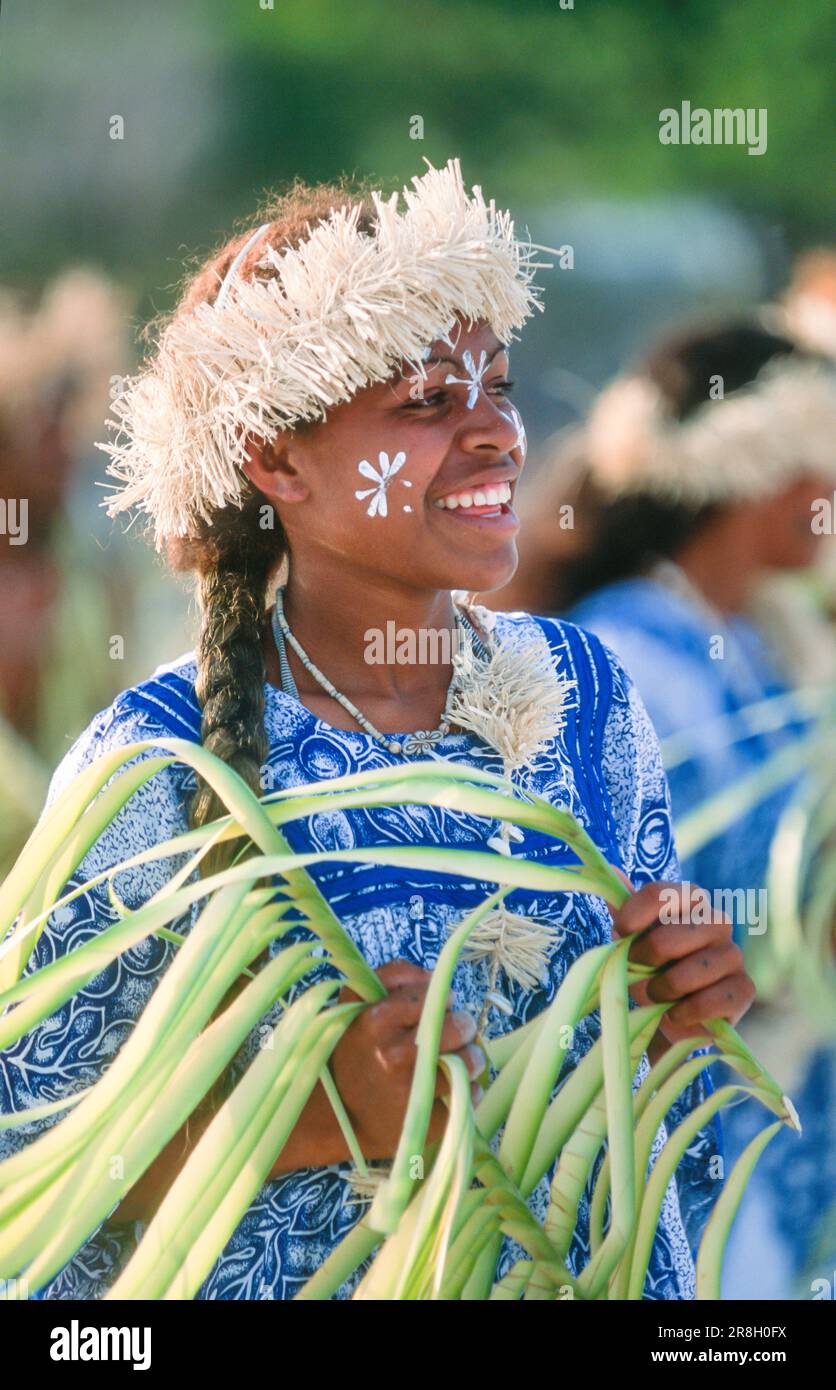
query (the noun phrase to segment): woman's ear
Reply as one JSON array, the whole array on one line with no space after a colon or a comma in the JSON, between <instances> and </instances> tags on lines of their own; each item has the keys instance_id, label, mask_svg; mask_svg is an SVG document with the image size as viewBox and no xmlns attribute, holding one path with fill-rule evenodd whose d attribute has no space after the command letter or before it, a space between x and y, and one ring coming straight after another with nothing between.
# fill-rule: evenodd
<instances>
[{"instance_id":1,"label":"woman's ear","mask_svg":"<svg viewBox=\"0 0 836 1390\"><path fill-rule=\"evenodd\" d=\"M247 477L265 496L278 502L290 503L303 501L308 498L310 490L302 475L298 453L288 435L279 435L271 444L260 437L252 435L247 438L245 457L242 468Z\"/></svg>"}]
</instances>

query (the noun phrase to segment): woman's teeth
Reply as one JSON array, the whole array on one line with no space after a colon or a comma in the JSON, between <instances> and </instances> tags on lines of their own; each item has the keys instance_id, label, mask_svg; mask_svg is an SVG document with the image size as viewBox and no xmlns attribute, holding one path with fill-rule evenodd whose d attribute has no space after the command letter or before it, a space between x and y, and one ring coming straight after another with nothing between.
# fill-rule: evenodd
<instances>
[{"instance_id":1,"label":"woman's teeth","mask_svg":"<svg viewBox=\"0 0 836 1390\"><path fill-rule=\"evenodd\" d=\"M439 508L454 509L458 508L465 509L473 507L496 506L509 502L511 497L511 489L508 483L502 483L494 486L469 492L454 494L436 500L434 505Z\"/></svg>"}]
</instances>

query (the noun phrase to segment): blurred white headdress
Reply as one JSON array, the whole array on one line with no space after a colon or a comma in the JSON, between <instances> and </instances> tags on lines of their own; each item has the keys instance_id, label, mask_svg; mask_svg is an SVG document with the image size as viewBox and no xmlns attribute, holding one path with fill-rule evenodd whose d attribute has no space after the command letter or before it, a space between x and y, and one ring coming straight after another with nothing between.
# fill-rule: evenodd
<instances>
[{"instance_id":1,"label":"blurred white headdress","mask_svg":"<svg viewBox=\"0 0 836 1390\"><path fill-rule=\"evenodd\" d=\"M611 497L641 493L697 507L713 503L729 503L773 495L809 471L836 476L836 375L828 364L785 357L767 363L752 384L702 404L682 422L671 414L665 397L648 377L639 375L617 378L599 397L586 426L587 465L598 488Z\"/></svg>"},{"instance_id":2,"label":"blurred white headdress","mask_svg":"<svg viewBox=\"0 0 836 1390\"><path fill-rule=\"evenodd\" d=\"M53 391L59 395L61 412L73 443L89 443L107 405L111 380L122 370L126 354L125 325L128 302L123 292L102 274L90 268L78 267L62 272L45 289L37 306L31 310L19 295L8 289L0 289L0 421L5 429L25 429Z\"/></svg>"},{"instance_id":3,"label":"blurred white headdress","mask_svg":"<svg viewBox=\"0 0 836 1390\"><path fill-rule=\"evenodd\" d=\"M467 195L457 159L438 170L431 167L399 195L372 194L375 222L373 235L358 227L359 204L333 209L298 246L276 250L266 240L259 266L270 278L241 280L237 266L270 225L258 229L236 257L216 301L171 319L147 368L130 382L113 407L116 442L98 445L112 457L107 470L122 486L103 502L111 516L132 506L152 516L158 549L165 537L187 535L197 517L208 518L213 508L240 501L248 433L272 441L278 432L306 420L323 419L328 408L350 399L362 387L387 380L401 361L423 375L422 357L429 343L449 332L457 314L469 321L485 319L503 342L540 306L533 280L540 248L516 238L511 216L485 201L478 186Z\"/></svg>"}]
</instances>

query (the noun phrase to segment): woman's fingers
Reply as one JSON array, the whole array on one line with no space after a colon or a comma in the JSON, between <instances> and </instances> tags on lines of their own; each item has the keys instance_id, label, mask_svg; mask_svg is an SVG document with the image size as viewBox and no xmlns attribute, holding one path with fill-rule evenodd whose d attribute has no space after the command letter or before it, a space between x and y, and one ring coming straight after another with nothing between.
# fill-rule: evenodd
<instances>
[{"instance_id":1,"label":"woman's fingers","mask_svg":"<svg viewBox=\"0 0 836 1390\"><path fill-rule=\"evenodd\" d=\"M707 891L689 883L674 884L661 882L644 885L613 914L613 936L632 939L629 953L631 962L653 968L659 973L630 987L631 998L638 1004L672 1003L659 1026L670 1042L692 1036L708 1037L700 1023L708 1018L721 1017L734 1024L745 1014L754 997L754 986L745 971L742 951L733 942L733 924L725 914L714 911Z\"/></svg>"},{"instance_id":2,"label":"woman's fingers","mask_svg":"<svg viewBox=\"0 0 836 1390\"><path fill-rule=\"evenodd\" d=\"M487 1064L485 1053L475 1042L465 1040L475 1038L475 1024L470 1015L465 1015L471 1025L465 1028L450 1023L447 1042L443 1041L439 1052L456 1054L465 1064L470 1078L474 1081L482 1075ZM417 1055L414 1036L392 1045L386 1053L386 1069L399 1078L402 1085L407 1086L411 1083ZM446 1074L440 1066L437 1070L435 1085L435 1095L440 1096L447 1093L449 1087ZM457 1015L451 1015L449 1019L454 1020Z\"/></svg>"},{"instance_id":3,"label":"woman's fingers","mask_svg":"<svg viewBox=\"0 0 836 1390\"><path fill-rule=\"evenodd\" d=\"M614 934L621 936L633 935L644 930L658 921L661 903L661 890L672 885L658 883L644 884L638 889L617 909L612 913Z\"/></svg>"},{"instance_id":4,"label":"woman's fingers","mask_svg":"<svg viewBox=\"0 0 836 1390\"><path fill-rule=\"evenodd\" d=\"M406 960L397 959L386 963L382 966L376 972L384 985L390 991L406 987L417 987L426 989L431 978L431 973Z\"/></svg>"},{"instance_id":5,"label":"woman's fingers","mask_svg":"<svg viewBox=\"0 0 836 1390\"><path fill-rule=\"evenodd\" d=\"M708 891L688 883L657 882L644 885L613 914L613 933L621 937L645 933L649 935L631 949L631 959L637 959L646 939L660 926L667 931L677 930L679 940L693 939L684 949L693 950L699 933L713 935L722 927L726 927L731 935L731 923L723 913L714 911Z\"/></svg>"},{"instance_id":6,"label":"woman's fingers","mask_svg":"<svg viewBox=\"0 0 836 1390\"><path fill-rule=\"evenodd\" d=\"M421 972L425 977L423 981L407 982L392 988L386 998L368 1007L364 1014L366 1028L378 1046L384 1046L389 1042L397 1042L401 1035L414 1032L419 1023L426 1000L429 977L425 972ZM446 1001L449 1009L455 1001L451 991Z\"/></svg>"},{"instance_id":7,"label":"woman's fingers","mask_svg":"<svg viewBox=\"0 0 836 1390\"><path fill-rule=\"evenodd\" d=\"M680 1001L667 1012L662 1021L662 1030L669 1041L677 1041L692 1036L710 1036L700 1026L702 1021L711 1018L723 1018L734 1026L748 1009L755 995L755 987L749 976L742 972L736 975L728 977Z\"/></svg>"},{"instance_id":8,"label":"woman's fingers","mask_svg":"<svg viewBox=\"0 0 836 1390\"><path fill-rule=\"evenodd\" d=\"M411 962L399 959L388 962L381 967L376 972L387 990L387 997L378 1004L370 1007L374 1009L398 1001L417 1018L420 1014L431 979L431 972L422 969ZM340 991L340 1002L358 1001L359 996L346 984ZM446 1007L452 1008L455 1002L453 992L449 991Z\"/></svg>"},{"instance_id":9,"label":"woman's fingers","mask_svg":"<svg viewBox=\"0 0 836 1390\"><path fill-rule=\"evenodd\" d=\"M651 1003L665 1003L683 999L723 980L743 973L743 956L739 948L729 941L707 946L670 964L657 975L645 982L647 998Z\"/></svg>"},{"instance_id":10,"label":"woman's fingers","mask_svg":"<svg viewBox=\"0 0 836 1390\"><path fill-rule=\"evenodd\" d=\"M477 1028L476 1022L471 1013L463 1010L448 1012L445 1016L440 1039L439 1053L456 1052L472 1042L476 1036Z\"/></svg>"},{"instance_id":11,"label":"woman's fingers","mask_svg":"<svg viewBox=\"0 0 836 1390\"><path fill-rule=\"evenodd\" d=\"M653 967L664 967L675 961L689 957L709 947L732 942L732 925L728 918L719 914L709 923L683 923L679 924L657 923L638 936L630 948L630 961Z\"/></svg>"}]
</instances>

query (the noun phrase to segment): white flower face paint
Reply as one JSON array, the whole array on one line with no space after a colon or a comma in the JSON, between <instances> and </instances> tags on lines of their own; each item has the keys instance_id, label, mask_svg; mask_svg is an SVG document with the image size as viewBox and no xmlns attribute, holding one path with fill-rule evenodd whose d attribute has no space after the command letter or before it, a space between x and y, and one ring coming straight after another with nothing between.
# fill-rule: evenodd
<instances>
[{"instance_id":1,"label":"white flower face paint","mask_svg":"<svg viewBox=\"0 0 836 1390\"><path fill-rule=\"evenodd\" d=\"M463 354L463 364L468 375L462 379L449 374L445 379L445 384L463 384L469 387L467 402L467 408L470 410L474 408L481 388L483 378L488 366L486 350L481 351L478 367L470 350L466 349Z\"/></svg>"},{"instance_id":2,"label":"white flower face paint","mask_svg":"<svg viewBox=\"0 0 836 1390\"><path fill-rule=\"evenodd\" d=\"M364 477L375 483L374 487L355 491L355 496L359 501L372 497L366 512L369 517L378 515L385 518L388 514L387 491L389 484L406 461L405 451L398 452L390 462L388 452L380 451L378 457L379 471L365 459L358 463L358 471ZM405 486L412 485L401 479Z\"/></svg>"}]
</instances>

